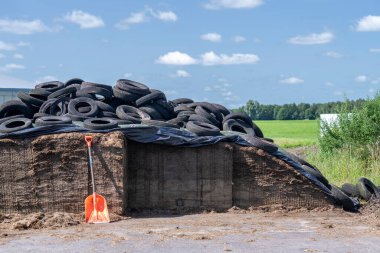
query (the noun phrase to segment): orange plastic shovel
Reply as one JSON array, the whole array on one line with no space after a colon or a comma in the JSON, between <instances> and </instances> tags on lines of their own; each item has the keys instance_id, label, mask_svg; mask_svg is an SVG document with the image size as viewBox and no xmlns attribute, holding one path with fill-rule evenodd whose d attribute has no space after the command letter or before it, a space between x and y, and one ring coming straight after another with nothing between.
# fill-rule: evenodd
<instances>
[{"instance_id":1,"label":"orange plastic shovel","mask_svg":"<svg viewBox=\"0 0 380 253\"><path fill-rule=\"evenodd\" d=\"M107 205L105 198L99 194L95 193L95 189L94 172L93 168L92 149L92 143L93 139L92 136L85 136L85 140L88 148L89 160L91 175L92 182L93 194L88 196L85 200L85 219L86 223L109 223L110 221Z\"/></svg>"}]
</instances>

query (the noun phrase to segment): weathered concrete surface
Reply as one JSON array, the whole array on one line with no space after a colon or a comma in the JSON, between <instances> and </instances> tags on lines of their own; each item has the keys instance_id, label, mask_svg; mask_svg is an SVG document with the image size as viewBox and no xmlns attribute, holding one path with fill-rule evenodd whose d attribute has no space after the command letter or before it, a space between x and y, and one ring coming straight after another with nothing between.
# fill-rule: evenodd
<instances>
[{"instance_id":1,"label":"weathered concrete surface","mask_svg":"<svg viewBox=\"0 0 380 253\"><path fill-rule=\"evenodd\" d=\"M66 229L17 231L0 233L0 252L16 253L23 252L92 252L110 253L131 252L211 252L319 252L332 252L336 253L359 252L380 252L380 220L372 220L368 222L362 219L360 215L333 211L335 212L275 213L214 213L179 216L166 216L136 217L131 219L108 224L82 225Z\"/></svg>"},{"instance_id":2,"label":"weathered concrete surface","mask_svg":"<svg viewBox=\"0 0 380 253\"><path fill-rule=\"evenodd\" d=\"M87 150L84 139L84 133L68 133L66 134L49 135L23 140L14 140L6 139L0 140L0 213L4 214L11 213L28 213L41 211L46 212L62 211L76 213L84 211L84 200L92 191L87 156ZM124 136L119 132L105 134L92 134L94 141L93 151L95 178L97 191L106 197L110 211L116 213L122 213L125 205L125 199L123 179L126 166L126 150Z\"/></svg>"},{"instance_id":3,"label":"weathered concrete surface","mask_svg":"<svg viewBox=\"0 0 380 253\"><path fill-rule=\"evenodd\" d=\"M232 172L233 168L232 145L227 143L223 143L195 148L189 148L168 146L153 144L144 144L128 141L128 179L127 183L128 193L128 208L182 209L191 208L204 208L227 209L232 206Z\"/></svg>"}]
</instances>

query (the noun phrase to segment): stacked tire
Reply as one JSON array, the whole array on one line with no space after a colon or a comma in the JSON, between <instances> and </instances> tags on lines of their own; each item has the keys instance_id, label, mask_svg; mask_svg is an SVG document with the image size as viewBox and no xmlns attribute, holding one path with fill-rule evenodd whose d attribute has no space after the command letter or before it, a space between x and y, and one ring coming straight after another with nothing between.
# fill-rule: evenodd
<instances>
[{"instance_id":1,"label":"stacked tire","mask_svg":"<svg viewBox=\"0 0 380 253\"><path fill-rule=\"evenodd\" d=\"M264 138L261 130L255 125L247 114L240 112L231 112L222 105L204 102L196 102L187 98L181 98L171 101L167 100L166 95L160 90L152 89L141 83L125 79L119 79L113 87L105 84L87 82L79 78L74 78L65 82L55 81L40 83L28 93L21 92L17 95L19 99L6 102L0 108L0 117L1 123L11 120L0 127L0 132L13 132L32 127L32 122L38 127L55 125L70 124L74 121L82 121L85 128L96 130L111 129L119 125L136 124L142 124L172 128L184 128L199 136L214 136L221 135L221 131L233 131L242 133L251 137Z\"/></svg>"}]
</instances>

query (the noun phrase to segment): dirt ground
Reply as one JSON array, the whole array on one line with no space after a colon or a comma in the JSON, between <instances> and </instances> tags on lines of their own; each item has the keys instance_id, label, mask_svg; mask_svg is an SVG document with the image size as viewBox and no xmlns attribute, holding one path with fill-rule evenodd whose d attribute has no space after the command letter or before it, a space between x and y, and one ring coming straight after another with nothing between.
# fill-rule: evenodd
<instances>
[{"instance_id":1,"label":"dirt ground","mask_svg":"<svg viewBox=\"0 0 380 253\"><path fill-rule=\"evenodd\" d=\"M350 213L337 209L324 210L320 209L310 211L304 210L290 211L279 207L276 211L269 211L265 207L261 210L242 210L238 208L232 208L226 213L206 212L195 214L179 214L161 212L132 214L128 217L112 216L110 224L84 224L82 215L78 215L63 213L4 216L0 217L0 252L155 252L222 252L226 251L241 252L380 252L380 201L371 203L359 213Z\"/></svg>"}]
</instances>

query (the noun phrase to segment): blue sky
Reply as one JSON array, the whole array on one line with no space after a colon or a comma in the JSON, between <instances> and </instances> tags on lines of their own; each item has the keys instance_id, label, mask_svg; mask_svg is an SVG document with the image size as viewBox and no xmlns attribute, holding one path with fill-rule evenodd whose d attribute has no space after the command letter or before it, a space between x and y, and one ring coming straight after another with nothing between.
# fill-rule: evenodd
<instances>
[{"instance_id":1,"label":"blue sky","mask_svg":"<svg viewBox=\"0 0 380 253\"><path fill-rule=\"evenodd\" d=\"M184 97L221 103L231 108L242 105L249 99L255 99L262 103L321 102L372 96L380 87L380 0L294 0L290 1L272 0L245 0L143 1L99 0L41 1L13 0L3 1L0 11L0 87L32 87L38 82L56 79L63 81L73 77L80 77L86 80L113 85L118 78L127 78L142 82L152 87L165 91L169 98Z\"/></svg>"}]
</instances>

